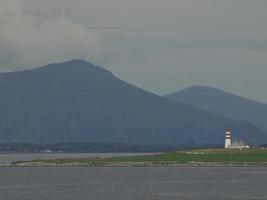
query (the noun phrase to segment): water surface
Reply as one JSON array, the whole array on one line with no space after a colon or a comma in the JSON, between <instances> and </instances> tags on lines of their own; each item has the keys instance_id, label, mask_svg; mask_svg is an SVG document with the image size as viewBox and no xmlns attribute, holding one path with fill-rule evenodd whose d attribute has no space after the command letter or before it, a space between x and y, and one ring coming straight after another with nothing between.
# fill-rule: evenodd
<instances>
[{"instance_id":1,"label":"water surface","mask_svg":"<svg viewBox=\"0 0 267 200\"><path fill-rule=\"evenodd\" d=\"M0 200L45 200L49 199L58 200L146 200L225 200L267 200L267 168L247 167L180 167L130 168L110 168L100 167L96 168L92 167L87 168L77 167L71 168L0 168Z\"/></svg>"}]
</instances>

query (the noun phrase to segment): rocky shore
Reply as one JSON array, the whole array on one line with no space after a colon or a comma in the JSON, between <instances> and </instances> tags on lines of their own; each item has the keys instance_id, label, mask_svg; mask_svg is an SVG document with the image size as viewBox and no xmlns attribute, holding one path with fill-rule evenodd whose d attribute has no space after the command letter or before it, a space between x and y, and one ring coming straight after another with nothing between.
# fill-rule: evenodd
<instances>
[{"instance_id":1,"label":"rocky shore","mask_svg":"<svg viewBox=\"0 0 267 200\"><path fill-rule=\"evenodd\" d=\"M239 150L211 149L199 149L188 151L178 151L159 154L149 155L130 156L114 157L106 157L84 158L76 158L54 159L41 159L29 161L22 161L10 163L0 163L0 167L251 167L249 166L267 167L267 150L263 149L255 148L251 148L253 149Z\"/></svg>"},{"instance_id":2,"label":"rocky shore","mask_svg":"<svg viewBox=\"0 0 267 200\"><path fill-rule=\"evenodd\" d=\"M199 162L181 163L169 162L163 163L141 162L132 162L110 163L101 163L91 162L93 163L87 162L75 162L61 163L57 163L41 161L33 161L29 162L20 162L12 163L0 164L0 167L248 167L252 166L263 167L267 167L267 162L233 162L229 163L217 162Z\"/></svg>"}]
</instances>

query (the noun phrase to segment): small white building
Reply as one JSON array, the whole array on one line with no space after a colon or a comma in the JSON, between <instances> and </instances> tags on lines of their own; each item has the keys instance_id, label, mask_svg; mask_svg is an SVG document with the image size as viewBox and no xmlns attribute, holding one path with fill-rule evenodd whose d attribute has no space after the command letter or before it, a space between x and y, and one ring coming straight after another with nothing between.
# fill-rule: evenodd
<instances>
[{"instance_id":1,"label":"small white building","mask_svg":"<svg viewBox=\"0 0 267 200\"><path fill-rule=\"evenodd\" d=\"M250 148L250 146L245 144L245 143L240 140L235 140L232 144L231 137L231 132L229 128L227 128L225 138L225 149L239 149Z\"/></svg>"}]
</instances>

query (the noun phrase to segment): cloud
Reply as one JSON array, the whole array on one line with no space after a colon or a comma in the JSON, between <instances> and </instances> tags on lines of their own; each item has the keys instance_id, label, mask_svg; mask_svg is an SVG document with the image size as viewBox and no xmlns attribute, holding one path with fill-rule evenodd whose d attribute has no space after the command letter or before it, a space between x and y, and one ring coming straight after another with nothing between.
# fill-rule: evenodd
<instances>
[{"instance_id":1,"label":"cloud","mask_svg":"<svg viewBox=\"0 0 267 200\"><path fill-rule=\"evenodd\" d=\"M195 84L209 85L234 92L246 96L256 97L267 102L265 75L267 71L266 65L267 39L267 14L266 9L267 1L231 0L100 0L0 0L0 71L14 70L17 64L28 67L35 67L54 62L58 62L74 58L86 60L107 68L120 78L146 89L160 94L167 93Z\"/></svg>"},{"instance_id":2,"label":"cloud","mask_svg":"<svg viewBox=\"0 0 267 200\"><path fill-rule=\"evenodd\" d=\"M9 1L0 0L0 43L1 47L0 52L0 65L3 69L9 66L14 66L17 64L24 66L37 66L42 64L74 58L88 59L91 56L93 60L105 47L102 43L101 38L96 32L88 30L78 23L67 17L57 16L53 18L43 18L42 20L30 13L25 12L25 4L20 0L7 0Z\"/></svg>"}]
</instances>

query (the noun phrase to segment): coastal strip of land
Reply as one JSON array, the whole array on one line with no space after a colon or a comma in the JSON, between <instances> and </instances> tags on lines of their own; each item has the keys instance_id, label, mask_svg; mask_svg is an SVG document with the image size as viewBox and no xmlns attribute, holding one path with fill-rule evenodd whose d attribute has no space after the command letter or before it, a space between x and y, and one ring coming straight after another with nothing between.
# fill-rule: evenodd
<instances>
[{"instance_id":1,"label":"coastal strip of land","mask_svg":"<svg viewBox=\"0 0 267 200\"><path fill-rule=\"evenodd\" d=\"M190 166L194 167L209 166L215 167L226 166L267 166L267 150L259 148L254 148L252 149L201 149L177 151L165 153L161 153L153 155L130 156L120 157L107 157L87 158L65 159L36 160L30 161L22 161L4 164L0 165L2 167L160 167L164 166L169 167L183 167Z\"/></svg>"}]
</instances>

